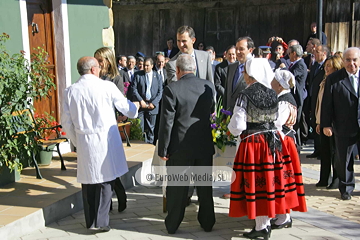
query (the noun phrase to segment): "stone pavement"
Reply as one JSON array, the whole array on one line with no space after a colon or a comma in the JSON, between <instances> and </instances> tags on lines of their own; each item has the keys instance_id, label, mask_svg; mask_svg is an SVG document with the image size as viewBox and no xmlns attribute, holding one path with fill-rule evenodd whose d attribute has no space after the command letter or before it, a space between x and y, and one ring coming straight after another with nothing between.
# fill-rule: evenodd
<instances>
[{"instance_id":1,"label":"stone pavement","mask_svg":"<svg viewBox=\"0 0 360 240\"><path fill-rule=\"evenodd\" d=\"M214 197L216 217L216 223L212 232L204 232L197 221L197 212L198 208L196 196L192 196L192 203L186 210L185 217L178 231L173 235L168 235L164 223L166 214L162 213L162 190L158 187L135 186L127 191L128 197L128 208L122 213L113 210L110 214L110 223L112 230L106 233L92 231L85 228L83 211L78 212L27 235L17 239L25 240L56 239L74 239L78 240L87 239L202 239L244 239L241 234L250 230L254 225L254 221L246 218L228 218L229 201L219 197L229 191L229 187L214 188ZM271 231L271 239L280 239L284 240L299 239L313 240L322 239L360 239L360 187L357 183L353 198L349 201L341 201L338 190L327 190L323 188L316 188L314 184L318 181L319 169L319 161L315 159L306 159L305 155L311 153L313 147L309 146L303 149L301 156L305 188L305 192L307 196L308 212L304 213L292 212L293 224L292 228ZM356 176L360 175L360 162L356 160L355 165ZM114 209L117 209L117 200L113 197Z\"/></svg>"}]
</instances>

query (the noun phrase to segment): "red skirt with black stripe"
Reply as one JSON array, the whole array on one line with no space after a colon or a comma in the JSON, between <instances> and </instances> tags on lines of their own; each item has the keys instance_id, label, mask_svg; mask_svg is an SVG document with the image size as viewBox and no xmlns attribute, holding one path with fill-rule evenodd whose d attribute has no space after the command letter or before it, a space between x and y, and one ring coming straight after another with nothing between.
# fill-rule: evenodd
<instances>
[{"instance_id":1,"label":"red skirt with black stripe","mask_svg":"<svg viewBox=\"0 0 360 240\"><path fill-rule=\"evenodd\" d=\"M256 134L245 138L247 135L241 135L241 142L234 161L235 180L231 186L230 208L229 213L229 217L237 217L248 216L249 219L255 219L256 216L267 216L273 219L276 214L282 214L289 213L290 209L294 209L299 206L299 201L297 191L297 187L295 179L295 175L290 155L285 145L283 140L281 140L282 146L282 152L277 151L273 154L270 150L263 134Z\"/></svg>"},{"instance_id":2,"label":"red skirt with black stripe","mask_svg":"<svg viewBox=\"0 0 360 240\"><path fill-rule=\"evenodd\" d=\"M296 185L299 206L296 207L291 210L305 212L307 211L307 207L306 203L304 187L302 177L302 173L300 160L299 156L294 139L293 138L289 136L285 136L284 139L284 145L286 146L287 150L290 155L294 172Z\"/></svg>"}]
</instances>

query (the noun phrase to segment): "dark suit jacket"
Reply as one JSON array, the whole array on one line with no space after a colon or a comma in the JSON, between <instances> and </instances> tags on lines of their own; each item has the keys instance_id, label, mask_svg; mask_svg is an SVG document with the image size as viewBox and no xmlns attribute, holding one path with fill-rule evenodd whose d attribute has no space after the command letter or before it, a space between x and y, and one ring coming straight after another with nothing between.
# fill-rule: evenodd
<instances>
[{"instance_id":1,"label":"dark suit jacket","mask_svg":"<svg viewBox=\"0 0 360 240\"><path fill-rule=\"evenodd\" d=\"M289 70L294 74L296 82L296 86L295 93L292 91L294 97L297 103L298 107L303 106L304 99L306 98L307 94L307 92L305 86L307 76L308 72L307 71L307 67L305 64L303 59L301 59L295 63Z\"/></svg>"},{"instance_id":2,"label":"dark suit jacket","mask_svg":"<svg viewBox=\"0 0 360 240\"><path fill-rule=\"evenodd\" d=\"M322 65L318 71L316 73L316 69L318 68L319 63L315 63L312 67L309 74L309 84L308 91L311 103L310 104L310 115L312 126L316 126L315 112L318 95L319 90L321 86L319 86L323 79L325 74L324 67L323 63Z\"/></svg>"},{"instance_id":3,"label":"dark suit jacket","mask_svg":"<svg viewBox=\"0 0 360 240\"><path fill-rule=\"evenodd\" d=\"M225 60L224 61L217 65L216 64L214 78L214 83L217 94L217 97L224 96L226 79L227 77L228 66L228 62L229 61Z\"/></svg>"},{"instance_id":4,"label":"dark suit jacket","mask_svg":"<svg viewBox=\"0 0 360 240\"><path fill-rule=\"evenodd\" d=\"M197 75L199 78L208 80L214 83L213 78L212 68L210 56L206 51L194 50L195 54L197 70ZM169 84L172 82L177 81L176 76L176 62L177 58L181 53L182 52L178 52L166 65L167 77L167 84Z\"/></svg>"},{"instance_id":5,"label":"dark suit jacket","mask_svg":"<svg viewBox=\"0 0 360 240\"><path fill-rule=\"evenodd\" d=\"M336 136L343 137L353 137L358 135L360 114L359 109L359 99L356 95L355 90L354 90L345 68L344 68L328 76L326 80L324 92L321 109L321 118L320 122L322 127L333 127L333 131Z\"/></svg>"},{"instance_id":6,"label":"dark suit jacket","mask_svg":"<svg viewBox=\"0 0 360 240\"><path fill-rule=\"evenodd\" d=\"M148 103L151 103L156 107L152 110L144 110L149 112L154 115L159 113L159 103L161 99L162 95L163 88L163 84L160 77L157 73L158 72L153 71L153 77L151 85L151 98ZM132 96L133 94L132 100L135 101L139 101L139 102L143 100L146 101L146 88L147 90L145 75L145 71L138 71L135 75L134 81L133 81L131 85L132 89ZM140 109L140 111L145 109Z\"/></svg>"},{"instance_id":7,"label":"dark suit jacket","mask_svg":"<svg viewBox=\"0 0 360 240\"><path fill-rule=\"evenodd\" d=\"M224 109L228 110L232 112L233 112L234 107L237 99L241 91L245 89L247 85L246 84L244 79L244 75L242 74L233 92L232 88L234 79L234 77L235 73L238 66L239 66L240 62L236 62L229 65L228 66L228 70L226 82L225 87L223 105Z\"/></svg>"},{"instance_id":8,"label":"dark suit jacket","mask_svg":"<svg viewBox=\"0 0 360 240\"><path fill-rule=\"evenodd\" d=\"M165 48L163 51L165 55L165 57L167 57L171 58L175 56L179 51L179 49L175 47L173 47L173 49L171 51L170 55L168 55L168 48Z\"/></svg>"},{"instance_id":9,"label":"dark suit jacket","mask_svg":"<svg viewBox=\"0 0 360 240\"><path fill-rule=\"evenodd\" d=\"M165 67L162 69L163 77L164 77L163 82L163 87L165 85L167 77L167 73ZM155 65L153 68L153 72L154 71L158 72L158 70Z\"/></svg>"},{"instance_id":10,"label":"dark suit jacket","mask_svg":"<svg viewBox=\"0 0 360 240\"><path fill-rule=\"evenodd\" d=\"M163 93L159 132L158 149L158 155L162 157L169 155L177 159L192 159L197 158L201 159L206 158L214 154L214 145L212 139L209 115L214 111L214 96L215 92L213 84L206 80L197 78L194 74L190 73L185 75L178 81L170 84L166 86Z\"/></svg>"}]
</instances>

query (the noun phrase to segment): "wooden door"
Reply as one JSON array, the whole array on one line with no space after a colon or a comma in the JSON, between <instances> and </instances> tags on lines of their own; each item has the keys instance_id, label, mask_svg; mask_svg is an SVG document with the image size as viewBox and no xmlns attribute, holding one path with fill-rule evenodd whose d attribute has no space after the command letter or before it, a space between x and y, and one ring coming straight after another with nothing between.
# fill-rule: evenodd
<instances>
[{"instance_id":1,"label":"wooden door","mask_svg":"<svg viewBox=\"0 0 360 240\"><path fill-rule=\"evenodd\" d=\"M48 65L46 66L49 70L49 71L53 76L53 81L57 87L57 82L55 70L55 63L53 33L52 8L51 1L45 0L27 0L28 27L28 31L30 46L30 54L37 50L33 49L39 47L43 47L48 54ZM48 97L38 100L34 102L35 111L40 114L45 112L49 113L55 117L59 122L60 120L59 118L57 92L55 89L51 89Z\"/></svg>"},{"instance_id":2,"label":"wooden door","mask_svg":"<svg viewBox=\"0 0 360 240\"><path fill-rule=\"evenodd\" d=\"M207 9L206 18L206 35L205 39L206 45L210 45L214 47L216 52L216 56L222 56L223 53L229 45L235 45L234 32L234 22L236 22L234 18L234 13L233 9L229 9L225 8L218 9Z\"/></svg>"}]
</instances>

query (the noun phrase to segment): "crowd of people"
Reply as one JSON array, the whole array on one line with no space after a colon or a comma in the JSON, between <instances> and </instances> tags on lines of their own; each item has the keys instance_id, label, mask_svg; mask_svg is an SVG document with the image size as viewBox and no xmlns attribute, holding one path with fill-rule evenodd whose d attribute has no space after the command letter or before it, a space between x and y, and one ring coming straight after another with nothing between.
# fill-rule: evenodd
<instances>
[{"instance_id":1,"label":"crowd of people","mask_svg":"<svg viewBox=\"0 0 360 240\"><path fill-rule=\"evenodd\" d=\"M307 138L314 138L314 153L307 157L320 157L320 178L315 187L339 188L342 200L350 200L355 184L353 167L355 155L354 150L359 142L360 109L359 98L359 77L360 49L354 46L333 55L326 43L326 37L324 33L321 40L311 36L306 43L306 54L297 40L284 41L281 37L270 37L266 45L257 47L249 36L240 37L235 44L228 47L221 58L216 58L215 48L198 42L198 49L193 48L196 41L195 32L190 26L181 26L176 33L176 48L172 37L168 39L166 49L156 52L155 57L146 57L140 51L134 56L115 55L108 47L95 50L94 57L82 57L77 64L81 79L65 90L62 123L69 137L78 148L78 181L82 183L84 204L87 227L106 231L110 229L108 213L110 209L112 190L116 192L119 202L119 211L126 209L126 194L119 177L127 171L123 149L117 131L116 121L125 121L127 117L139 117L146 144L156 144L159 157L166 162L166 166L211 166L214 152L210 124L210 114L214 112L216 101L232 113L228 129L239 141L234 163L235 181L231 184L229 216L255 218L255 228L243 235L248 238L269 238L272 229L292 227L291 210L307 212L300 164L299 151ZM174 234L180 225L183 218L188 200L192 193L188 186L167 186L166 193L168 214L164 222L169 234ZM214 206L211 187L196 186L200 206L198 217L201 227L206 231L211 231L215 223ZM313 35L316 30L312 23L311 28Z\"/></svg>"}]
</instances>

